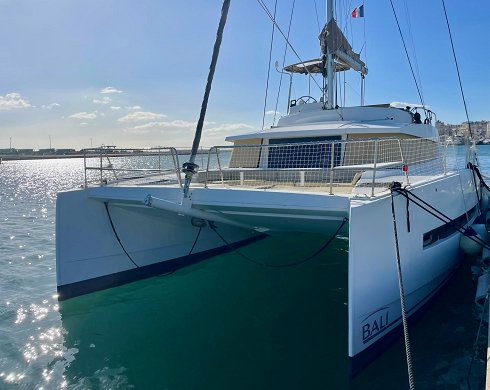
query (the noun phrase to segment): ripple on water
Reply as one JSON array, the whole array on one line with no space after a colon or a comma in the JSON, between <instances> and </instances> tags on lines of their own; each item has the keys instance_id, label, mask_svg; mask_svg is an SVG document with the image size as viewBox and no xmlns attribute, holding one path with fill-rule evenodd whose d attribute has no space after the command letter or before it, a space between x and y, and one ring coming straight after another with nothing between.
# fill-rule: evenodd
<instances>
[{"instance_id":1,"label":"ripple on water","mask_svg":"<svg viewBox=\"0 0 490 390\"><path fill-rule=\"evenodd\" d=\"M56 295L54 234L55 204L57 192L76 187L82 182L82 171L83 163L79 160L23 161L3 163L0 167L0 198L2 205L0 209L0 295L0 346L0 389L5 385L18 385L22 388L58 388L67 387L63 375L65 365L73 358L75 351L66 349L63 345L64 333L60 319Z\"/></svg>"},{"instance_id":2,"label":"ripple on water","mask_svg":"<svg viewBox=\"0 0 490 390\"><path fill-rule=\"evenodd\" d=\"M230 388L229 383L250 383L271 388L281 379L283 387L308 388L327 386L331 377L324 378L326 370L334 375L346 356L331 356L326 333L333 334L345 352L342 329L347 310L345 304L347 292L340 282L346 275L341 268L347 258L347 243L343 237L330 254L339 261L319 261L311 268L272 271L245 264L235 255L223 256L167 278L158 278L87 296L66 304L62 322L56 296L55 265L55 204L57 192L78 187L83 181L83 161L75 159L8 162L0 167L0 388L55 389L99 389L132 388L136 382L160 385L165 381L175 390L183 389L182 383L193 384L196 389L204 382L214 389ZM456 386L464 382L474 334L473 322L477 323L478 313L465 311L466 300L452 304L460 309L447 318L448 328L439 325L439 320L448 309L412 328L415 360L420 388ZM354 383L352 388L373 389L406 383L401 341L386 354ZM439 338L438 357L423 350ZM480 159L484 170L490 171L490 152ZM461 296L472 300L471 293L459 290L447 299ZM457 340L465 335L467 347L464 351ZM427 333L425 329L431 329L427 339L420 338ZM332 314L331 303L339 313ZM478 369L485 363L477 360Z\"/></svg>"}]
</instances>

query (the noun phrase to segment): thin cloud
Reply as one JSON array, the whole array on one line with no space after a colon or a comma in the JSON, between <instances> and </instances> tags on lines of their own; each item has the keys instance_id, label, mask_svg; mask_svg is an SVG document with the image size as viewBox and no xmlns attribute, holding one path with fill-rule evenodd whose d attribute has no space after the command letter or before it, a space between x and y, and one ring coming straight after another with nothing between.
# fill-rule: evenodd
<instances>
[{"instance_id":1,"label":"thin cloud","mask_svg":"<svg viewBox=\"0 0 490 390\"><path fill-rule=\"evenodd\" d=\"M99 92L102 94L107 94L122 93L123 91L110 86L104 88Z\"/></svg>"},{"instance_id":2,"label":"thin cloud","mask_svg":"<svg viewBox=\"0 0 490 390\"><path fill-rule=\"evenodd\" d=\"M205 132L210 133L232 133L240 131L252 130L255 128L252 126L247 124L241 123L225 123L215 127L209 128L204 129Z\"/></svg>"},{"instance_id":3,"label":"thin cloud","mask_svg":"<svg viewBox=\"0 0 490 390\"><path fill-rule=\"evenodd\" d=\"M123 122L127 123L134 122L155 121L162 118L166 117L166 115L164 114L153 113L153 112L136 111L128 114L118 119L119 122Z\"/></svg>"},{"instance_id":4,"label":"thin cloud","mask_svg":"<svg viewBox=\"0 0 490 390\"><path fill-rule=\"evenodd\" d=\"M267 115L274 115L279 116L282 114L279 111L271 110L267 111L264 113Z\"/></svg>"},{"instance_id":5,"label":"thin cloud","mask_svg":"<svg viewBox=\"0 0 490 390\"><path fill-rule=\"evenodd\" d=\"M182 130L192 131L196 128L197 122L183 120L177 119L179 120L167 121L153 121L146 123L140 124L124 130L129 133L147 133L157 131L164 133L176 133L184 131ZM205 122L204 125L205 126L204 133L210 135L215 134L220 135L224 135L227 133L231 133L239 131L243 132L254 128L252 126L242 123L227 123L212 127L205 127L208 126L215 125L215 122Z\"/></svg>"},{"instance_id":6,"label":"thin cloud","mask_svg":"<svg viewBox=\"0 0 490 390\"><path fill-rule=\"evenodd\" d=\"M13 92L14 93L9 93L4 96L0 96L0 110L9 110L27 108L32 107L29 101L21 96L21 94Z\"/></svg>"},{"instance_id":7,"label":"thin cloud","mask_svg":"<svg viewBox=\"0 0 490 390\"><path fill-rule=\"evenodd\" d=\"M196 122L189 122L181 119L177 119L172 121L153 121L139 125L123 130L127 133L142 134L146 134L152 132L159 131L162 133L175 132L180 132L184 129L191 130L196 128Z\"/></svg>"},{"instance_id":8,"label":"thin cloud","mask_svg":"<svg viewBox=\"0 0 490 390\"><path fill-rule=\"evenodd\" d=\"M155 121L140 125L134 126L133 129L138 130L161 130L170 128L175 129L190 129L195 128L197 122L190 122L182 120L174 120L169 122L167 121Z\"/></svg>"},{"instance_id":9,"label":"thin cloud","mask_svg":"<svg viewBox=\"0 0 490 390\"><path fill-rule=\"evenodd\" d=\"M117 111L121 109L121 107L119 106L110 106L110 109L114 111Z\"/></svg>"},{"instance_id":10,"label":"thin cloud","mask_svg":"<svg viewBox=\"0 0 490 390\"><path fill-rule=\"evenodd\" d=\"M97 112L95 111L93 112L81 112L70 115L68 118L78 119L87 120L92 120L96 118L97 116Z\"/></svg>"},{"instance_id":11,"label":"thin cloud","mask_svg":"<svg viewBox=\"0 0 490 390\"><path fill-rule=\"evenodd\" d=\"M106 96L101 99L95 99L94 98L93 103L97 104L101 104L106 105L111 103L113 101L108 97Z\"/></svg>"},{"instance_id":12,"label":"thin cloud","mask_svg":"<svg viewBox=\"0 0 490 390\"><path fill-rule=\"evenodd\" d=\"M54 108L62 106L58 103L54 102L55 103L51 103L47 105L43 105L42 104L41 109L46 110L50 110Z\"/></svg>"},{"instance_id":13,"label":"thin cloud","mask_svg":"<svg viewBox=\"0 0 490 390\"><path fill-rule=\"evenodd\" d=\"M149 129L140 129L132 128L128 128L123 130L124 132L132 134L147 134L151 132L151 130Z\"/></svg>"},{"instance_id":14,"label":"thin cloud","mask_svg":"<svg viewBox=\"0 0 490 390\"><path fill-rule=\"evenodd\" d=\"M137 105L133 106L126 106L125 109L130 110L141 110L142 108L141 106Z\"/></svg>"}]
</instances>

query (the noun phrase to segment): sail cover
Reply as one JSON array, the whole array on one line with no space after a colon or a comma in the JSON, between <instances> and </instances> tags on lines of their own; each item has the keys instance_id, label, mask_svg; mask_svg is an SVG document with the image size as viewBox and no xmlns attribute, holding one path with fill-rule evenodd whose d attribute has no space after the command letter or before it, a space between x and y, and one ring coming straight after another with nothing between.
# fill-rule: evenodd
<instances>
[{"instance_id":1,"label":"sail cover","mask_svg":"<svg viewBox=\"0 0 490 390\"><path fill-rule=\"evenodd\" d=\"M333 53L334 59L334 71L339 72L353 69L365 75L368 71L364 62L360 59L360 55L354 52L351 46L333 18L323 29L319 36L322 52L323 54ZM323 73L325 64L323 58L319 58L290 65L284 67L284 71L290 73L310 74Z\"/></svg>"},{"instance_id":2,"label":"sail cover","mask_svg":"<svg viewBox=\"0 0 490 390\"><path fill-rule=\"evenodd\" d=\"M331 19L324 27L319 36L322 53L326 54L329 53L333 53L335 58L336 63L339 63L362 73L363 74L367 74L367 69L365 63L360 58L360 54L355 53L352 48L347 39L339 28L335 20Z\"/></svg>"}]
</instances>

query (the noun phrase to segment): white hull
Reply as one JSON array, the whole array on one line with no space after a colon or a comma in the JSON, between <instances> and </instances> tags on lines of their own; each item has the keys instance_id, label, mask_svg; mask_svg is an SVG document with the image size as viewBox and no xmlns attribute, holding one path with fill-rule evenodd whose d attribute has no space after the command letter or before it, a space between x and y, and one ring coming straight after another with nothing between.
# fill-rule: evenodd
<instances>
[{"instance_id":1,"label":"white hull","mask_svg":"<svg viewBox=\"0 0 490 390\"><path fill-rule=\"evenodd\" d=\"M105 188L95 188L91 190L81 190L59 194L57 202L56 234L57 238L57 283L60 300L118 285L143 278L168 272L227 250L228 246L210 229L196 227L191 224L191 218L147 207L133 199L144 198L148 189L140 188L124 189L113 191L113 195L124 195L124 200L94 198L90 196ZM256 232L227 226L223 234L228 243L249 242L262 236ZM164 192L170 200L176 192L168 188ZM215 225L221 231L220 223Z\"/></svg>"},{"instance_id":2,"label":"white hull","mask_svg":"<svg viewBox=\"0 0 490 390\"><path fill-rule=\"evenodd\" d=\"M98 187L59 194L57 206L57 280L60 300L150 276L167 272L231 249L229 244L236 246L264 237L263 232L270 234L294 231L321 233L331 235L338 229L344 219L349 218L343 232L349 235L349 355L353 360L354 372L375 354L379 346L401 324L401 315L390 195L388 190L374 198L341 196L315 193L199 188L192 189L189 204L180 206L181 189L159 186ZM424 246L424 235L444 224L413 204L409 205L410 233L407 227L406 199L400 195L395 195L395 205L402 271L408 314L412 315L442 287L458 263L460 233L455 232ZM412 187L411 191L452 218L457 218L471 210L475 217L477 199L470 170L464 170L459 174L449 174ZM204 220L191 216L198 213L231 223L216 222L203 227L193 226ZM162 203L172 205L171 211L143 204L148 194ZM226 242L214 232L212 226L224 237Z\"/></svg>"},{"instance_id":3,"label":"white hull","mask_svg":"<svg viewBox=\"0 0 490 390\"><path fill-rule=\"evenodd\" d=\"M401 320L400 294L397 272L394 231L390 196L371 202L353 202L351 209L349 237L349 355L352 359L352 369L355 373L378 353L380 344L389 339L389 334L400 330ZM409 204L410 233L408 232L406 198L398 194L394 199L402 274L407 312L409 317L416 313L446 282L461 259L459 248L460 233L450 231L446 234L441 234L441 238L424 247L424 234L441 227L442 222L414 204ZM411 189L412 192L454 220L471 210L470 216L473 220L477 215L477 199L470 170L461 172L461 183L457 174L448 176ZM370 221L374 222L371 229L366 224Z\"/></svg>"}]
</instances>

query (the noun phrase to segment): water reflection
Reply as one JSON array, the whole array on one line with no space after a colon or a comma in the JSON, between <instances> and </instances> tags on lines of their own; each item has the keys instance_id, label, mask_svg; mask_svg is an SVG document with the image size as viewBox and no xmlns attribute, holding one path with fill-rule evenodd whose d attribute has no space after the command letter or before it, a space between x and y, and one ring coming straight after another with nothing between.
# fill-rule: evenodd
<instances>
[{"instance_id":1,"label":"water reflection","mask_svg":"<svg viewBox=\"0 0 490 390\"><path fill-rule=\"evenodd\" d=\"M277 269L257 266L234 254L223 255L169 275L155 278L61 302L60 309L65 336L65 349L77 349L74 361L68 366L65 375L70 386L80 384L109 388L121 384L143 388L200 389L261 388L319 388L333 384L341 386L347 384L347 289L346 243L336 239L329 252L301 266ZM242 250L257 261L287 263L308 251L315 252L326 239L296 234L285 240L273 239L263 240Z\"/></svg>"},{"instance_id":2,"label":"water reflection","mask_svg":"<svg viewBox=\"0 0 490 390\"><path fill-rule=\"evenodd\" d=\"M0 388L59 389L167 388L172 389L320 389L355 389L404 388L406 384L405 354L401 339L353 381L347 380L347 240L338 238L322 255L299 267L271 269L248 263L235 254L220 256L171 275L151 279L63 302L58 306L56 294L54 229L56 192L78 187L83 181L83 162L75 160L7 162L0 167L0 222ZM417 389L467 388L466 381L480 314L472 304L475 286L466 264L458 272L420 321L410 328ZM296 235L282 241L266 240L243 250L248 255L263 262L276 262L304 258L306 250L315 252L326 239ZM476 389L484 376L485 360L485 337L470 376L471 387ZM482 172L490 172L489 146L481 155Z\"/></svg>"}]
</instances>

